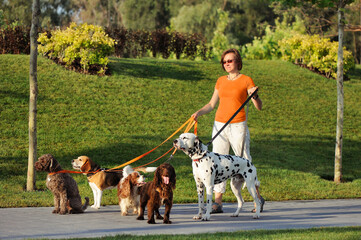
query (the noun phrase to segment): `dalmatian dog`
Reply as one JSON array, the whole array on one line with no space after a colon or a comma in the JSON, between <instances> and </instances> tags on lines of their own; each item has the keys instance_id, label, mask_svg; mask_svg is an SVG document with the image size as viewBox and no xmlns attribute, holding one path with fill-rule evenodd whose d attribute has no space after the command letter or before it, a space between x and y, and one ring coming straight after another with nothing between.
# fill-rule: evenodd
<instances>
[{"instance_id":1,"label":"dalmatian dog","mask_svg":"<svg viewBox=\"0 0 361 240\"><path fill-rule=\"evenodd\" d=\"M260 198L257 194L256 187L260 186L260 182L258 181L256 169L252 162L244 158L230 155L222 155L208 151L207 146L202 143L194 133L182 133L173 143L174 147L181 150L192 159L193 175L196 183L198 196L198 214L192 218L195 219L202 219L204 222L210 220L210 215L212 208L212 200L214 185L222 182L230 178L231 180L231 188L238 201L238 205L237 209L232 216L237 217L241 210L244 201L241 194L242 186L243 182L245 181L248 190L256 204L256 211L253 217L255 219L260 218L260 211L261 205ZM203 216L204 205L204 188L206 188L207 199L206 212Z\"/></svg>"}]
</instances>

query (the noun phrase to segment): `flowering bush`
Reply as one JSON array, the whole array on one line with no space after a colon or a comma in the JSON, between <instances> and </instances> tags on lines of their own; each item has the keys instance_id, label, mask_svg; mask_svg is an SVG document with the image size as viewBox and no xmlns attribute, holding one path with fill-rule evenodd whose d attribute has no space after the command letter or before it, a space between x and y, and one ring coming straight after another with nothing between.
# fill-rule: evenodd
<instances>
[{"instance_id":1,"label":"flowering bush","mask_svg":"<svg viewBox=\"0 0 361 240\"><path fill-rule=\"evenodd\" d=\"M331 77L336 78L337 74L337 64L338 46L338 42L332 42L327 38L322 38L316 34L311 36L298 34L290 38L279 41L280 50L282 53L282 59L298 64L306 66L312 70L316 70L322 73L329 78ZM345 74L351 69L355 67L354 59L351 52L344 48L343 54L344 68L344 72Z\"/></svg>"},{"instance_id":2,"label":"flowering bush","mask_svg":"<svg viewBox=\"0 0 361 240\"><path fill-rule=\"evenodd\" d=\"M44 33L40 34L38 41L40 44L38 48L39 52L40 53L52 59L56 59L68 66L80 64L82 69L85 73L88 72L90 66L95 65L100 67L98 74L103 75L107 68L108 60L107 56L111 55L114 51L114 47L115 41L107 35L103 29L99 26L89 25L85 23L80 25L73 23L65 30L55 30L48 33Z\"/></svg>"}]
</instances>

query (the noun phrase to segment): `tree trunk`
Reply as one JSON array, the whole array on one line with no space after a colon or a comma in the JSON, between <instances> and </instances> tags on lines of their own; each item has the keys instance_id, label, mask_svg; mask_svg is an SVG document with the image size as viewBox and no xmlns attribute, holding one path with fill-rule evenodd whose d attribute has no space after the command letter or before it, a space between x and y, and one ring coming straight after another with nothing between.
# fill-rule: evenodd
<instances>
[{"instance_id":1,"label":"tree trunk","mask_svg":"<svg viewBox=\"0 0 361 240\"><path fill-rule=\"evenodd\" d=\"M37 97L38 93L37 78L37 44L38 32L40 9L39 4L39 0L33 0L33 5L32 24L30 34L30 62L29 79L30 87L29 110L29 151L28 162L27 185L27 191L31 191L35 190L35 172L34 163L37 158L37 129L36 125L37 105Z\"/></svg>"},{"instance_id":2,"label":"tree trunk","mask_svg":"<svg viewBox=\"0 0 361 240\"><path fill-rule=\"evenodd\" d=\"M338 48L337 71L337 117L336 136L335 159L334 182L339 183L342 181L342 154L343 132L343 118L344 102L343 79L343 39L345 19L344 16L344 7L345 5L342 0L340 0L340 3L338 7L338 38L339 44Z\"/></svg>"}]
</instances>

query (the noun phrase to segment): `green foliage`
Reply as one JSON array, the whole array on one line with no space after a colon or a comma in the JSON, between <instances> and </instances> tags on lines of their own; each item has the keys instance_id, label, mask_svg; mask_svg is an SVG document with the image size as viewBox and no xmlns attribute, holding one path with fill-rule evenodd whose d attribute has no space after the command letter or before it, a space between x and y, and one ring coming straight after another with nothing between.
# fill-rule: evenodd
<instances>
[{"instance_id":1,"label":"green foliage","mask_svg":"<svg viewBox=\"0 0 361 240\"><path fill-rule=\"evenodd\" d=\"M217 11L218 7L210 2L208 1L201 1L200 3L193 5L184 5L179 9L179 13L170 20L172 28L173 29L179 32L195 34L193 33L201 33L206 38L209 43L213 37L217 22Z\"/></svg>"},{"instance_id":2,"label":"green foliage","mask_svg":"<svg viewBox=\"0 0 361 240\"><path fill-rule=\"evenodd\" d=\"M211 53L210 48L206 45L206 41L202 34L192 34L182 33L172 30L156 30L152 31L138 30L130 30L123 28L119 29L107 29L107 33L117 42L115 46L115 56L120 57L132 57L134 58L148 56L156 57L160 55L162 58L166 59L173 55L178 59L183 58L195 60L197 58L204 60L209 60Z\"/></svg>"},{"instance_id":3,"label":"green foliage","mask_svg":"<svg viewBox=\"0 0 361 240\"><path fill-rule=\"evenodd\" d=\"M216 30L214 31L214 35L211 44L213 52L214 55L220 58L221 54L222 56L223 51L230 47L228 39L225 35L225 31L229 22L229 13L222 10L223 9L218 9L217 12L218 19L217 24Z\"/></svg>"},{"instance_id":4,"label":"green foliage","mask_svg":"<svg viewBox=\"0 0 361 240\"><path fill-rule=\"evenodd\" d=\"M104 74L107 67L108 61L107 56L111 55L114 51L114 45L115 41L106 35L105 31L101 27L92 25L85 24L77 25L73 22L67 29L51 31L50 38L48 33L41 33L38 39L40 44L38 48L40 53L52 59L57 59L69 66L73 65L79 62L84 72L88 72L90 65L96 65L100 66L99 74Z\"/></svg>"},{"instance_id":5,"label":"green foliage","mask_svg":"<svg viewBox=\"0 0 361 240\"><path fill-rule=\"evenodd\" d=\"M122 18L124 27L134 30L146 30L151 31L166 28L169 24L170 15L169 10L169 0L159 0L155 1L143 0L128 0L123 2L120 9L122 13L123 19Z\"/></svg>"},{"instance_id":6,"label":"green foliage","mask_svg":"<svg viewBox=\"0 0 361 240\"><path fill-rule=\"evenodd\" d=\"M282 55L282 54L279 48L278 42L283 39L288 38L298 33L304 33L305 30L302 22L298 17L294 23L290 24L287 23L287 16L285 16L282 22L276 20L274 29L270 25L266 27L265 34L264 36L255 38L252 43L246 44L242 49L242 56L247 59L279 59Z\"/></svg>"},{"instance_id":7,"label":"green foliage","mask_svg":"<svg viewBox=\"0 0 361 240\"><path fill-rule=\"evenodd\" d=\"M322 38L317 35L294 35L296 36L286 39L279 42L280 50L282 53L282 59L298 64L306 66L312 70L316 70L324 74L329 78L331 77L336 78L337 76L337 64L338 46L338 42L332 42L327 38ZM352 53L344 48L344 54L343 58L344 64L344 74L355 67L354 60Z\"/></svg>"},{"instance_id":8,"label":"green foliage","mask_svg":"<svg viewBox=\"0 0 361 240\"><path fill-rule=\"evenodd\" d=\"M30 27L27 27L17 26L13 23L14 24L1 26L0 29L0 54L29 54L30 52Z\"/></svg>"}]
</instances>

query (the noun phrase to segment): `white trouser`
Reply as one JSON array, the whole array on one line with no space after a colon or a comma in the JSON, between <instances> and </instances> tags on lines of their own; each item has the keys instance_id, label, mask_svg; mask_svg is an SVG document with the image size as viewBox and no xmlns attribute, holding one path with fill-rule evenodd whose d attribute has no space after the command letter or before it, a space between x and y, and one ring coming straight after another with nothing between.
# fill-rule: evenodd
<instances>
[{"instance_id":1,"label":"white trouser","mask_svg":"<svg viewBox=\"0 0 361 240\"><path fill-rule=\"evenodd\" d=\"M224 155L228 155L231 146L235 155L240 156L252 161L250 153L250 135L246 120L243 122L235 123L231 123L225 127L225 129L214 139L213 144L213 152L218 153ZM224 193L226 189L226 181L215 185L214 190L215 192ZM215 121L213 128L212 137L223 127L224 123L219 122ZM242 147L243 149L243 155L242 152ZM246 136L243 135L246 134Z\"/></svg>"}]
</instances>

